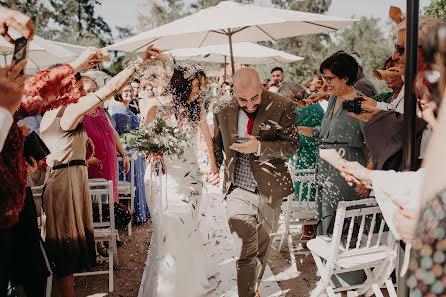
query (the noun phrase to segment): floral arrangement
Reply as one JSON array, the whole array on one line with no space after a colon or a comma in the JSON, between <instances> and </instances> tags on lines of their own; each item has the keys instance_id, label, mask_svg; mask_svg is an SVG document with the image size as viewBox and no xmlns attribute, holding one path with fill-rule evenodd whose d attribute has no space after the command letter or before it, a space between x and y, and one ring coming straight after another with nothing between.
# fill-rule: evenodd
<instances>
[{"instance_id":1,"label":"floral arrangement","mask_svg":"<svg viewBox=\"0 0 446 297\"><path fill-rule=\"evenodd\" d=\"M169 126L163 118L156 118L153 122L144 124L137 129L125 134L121 135L121 142L135 152L138 152L148 154L156 154L170 156L177 156L178 158L182 158L184 154L184 150L189 144L189 136L175 127Z\"/></svg>"}]
</instances>

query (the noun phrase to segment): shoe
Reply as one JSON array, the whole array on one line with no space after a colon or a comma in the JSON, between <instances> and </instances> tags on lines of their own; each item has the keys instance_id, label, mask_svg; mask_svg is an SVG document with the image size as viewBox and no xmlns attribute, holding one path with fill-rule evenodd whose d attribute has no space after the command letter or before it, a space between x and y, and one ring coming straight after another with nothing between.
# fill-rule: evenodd
<instances>
[{"instance_id":1,"label":"shoe","mask_svg":"<svg viewBox=\"0 0 446 297\"><path fill-rule=\"evenodd\" d=\"M104 247L97 249L98 254L103 257L109 257L109 252L107 248L107 247L104 246Z\"/></svg>"},{"instance_id":2,"label":"shoe","mask_svg":"<svg viewBox=\"0 0 446 297\"><path fill-rule=\"evenodd\" d=\"M102 266L108 263L108 259L107 259L102 256L98 254L96 256L96 265L98 266Z\"/></svg>"}]
</instances>

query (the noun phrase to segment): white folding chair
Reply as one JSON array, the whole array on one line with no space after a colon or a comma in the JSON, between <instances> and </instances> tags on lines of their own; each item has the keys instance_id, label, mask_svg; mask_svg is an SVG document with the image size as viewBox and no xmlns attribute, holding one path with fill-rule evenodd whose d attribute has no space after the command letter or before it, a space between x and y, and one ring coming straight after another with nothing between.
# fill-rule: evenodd
<instances>
[{"instance_id":1,"label":"white folding chair","mask_svg":"<svg viewBox=\"0 0 446 297\"><path fill-rule=\"evenodd\" d=\"M283 222L284 230L281 236L281 240L279 246L279 251L282 251L285 241L287 241L292 265L293 271L297 272L295 254L310 254L310 250L299 248L299 243L306 243L309 239L302 238L293 241L293 235L297 233L297 227L305 225L317 225L317 203L318 195L316 181L316 169L309 169L295 170L293 166L289 166L290 173L294 182L300 181L298 200L294 200L294 193L289 196L287 200L282 204ZM316 194L315 201L310 201L311 194L315 189ZM303 193L305 190L307 191L306 200L304 200Z\"/></svg>"},{"instance_id":2,"label":"white folding chair","mask_svg":"<svg viewBox=\"0 0 446 297\"><path fill-rule=\"evenodd\" d=\"M380 288L385 285L389 286L391 274L397 264L397 243L391 231L384 232L385 223L375 199L370 198L354 201L341 201L338 205L332 237L326 236L318 236L307 243L316 263L321 278L317 286L311 293L311 297L317 297L326 294L331 297L335 297L334 293L344 291L351 291L355 294L368 296L381 294ZM361 284L344 287L333 288L331 284L331 277L337 274L363 270L368 278ZM342 235L347 236L345 246L341 241ZM345 225L349 227L347 234L342 234Z\"/></svg>"},{"instance_id":3,"label":"white folding chair","mask_svg":"<svg viewBox=\"0 0 446 297\"><path fill-rule=\"evenodd\" d=\"M134 207L134 203L136 188L135 184L134 169L134 159L129 154L128 158L130 163L130 180L127 179L127 175L123 172L121 172L123 176L123 180L118 179L118 194L120 200L129 200L128 207L132 217L133 217ZM130 236L132 233L132 219L128 225L128 235ZM118 169L119 167L119 162L122 162L122 157L118 156ZM118 178L120 173L118 171Z\"/></svg>"},{"instance_id":4,"label":"white folding chair","mask_svg":"<svg viewBox=\"0 0 446 297\"><path fill-rule=\"evenodd\" d=\"M115 257L117 263L117 251L116 242L117 232L115 228L115 222L113 198L113 185L112 181L102 181L95 180L89 181L90 189L90 195L92 199L92 202L98 202L99 221L93 223L94 229L94 235L95 241L105 241L109 242L109 247L111 247L111 252L109 252L109 261L108 270L90 271L79 273L75 273L74 276L83 276L107 274L109 279L109 292L113 292L113 273L114 259ZM107 221L103 215L103 206L109 204L109 218Z\"/></svg>"}]
</instances>

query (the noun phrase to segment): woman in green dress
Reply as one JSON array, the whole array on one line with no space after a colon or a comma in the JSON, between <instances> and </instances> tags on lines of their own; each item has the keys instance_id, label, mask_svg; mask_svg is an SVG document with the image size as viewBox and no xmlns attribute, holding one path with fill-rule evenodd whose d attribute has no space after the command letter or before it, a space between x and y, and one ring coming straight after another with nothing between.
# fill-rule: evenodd
<instances>
[{"instance_id":1,"label":"woman in green dress","mask_svg":"<svg viewBox=\"0 0 446 297\"><path fill-rule=\"evenodd\" d=\"M352 56L341 51L334 54L321 63L320 70L327 83L330 96L327 108L320 127L299 127L300 134L317 138L321 141L320 148L337 149L347 161L357 161L365 166L368 154L366 149L363 131L363 122L349 115L347 110L343 108L343 101L351 100L361 95L352 85L356 78L358 65ZM318 215L321 221L318 225L317 234L327 234L327 230L331 220L335 214L339 201L359 200L370 192L363 185L351 188L338 172L339 170L317 156L317 181L319 185ZM346 285L354 285L360 283L364 280L365 275L358 271L336 275L332 280L335 286Z\"/></svg>"},{"instance_id":2,"label":"woman in green dress","mask_svg":"<svg viewBox=\"0 0 446 297\"><path fill-rule=\"evenodd\" d=\"M298 126L302 126L313 127L320 126L324 113L323 109L318 103L307 106L304 100L307 96L307 94L304 88L295 82L284 82L279 89L279 94L293 101L296 108L296 120ZM309 169L314 169L316 160L318 145L319 147L319 140L305 136L300 136L300 142L299 149L297 153L290 158L296 170ZM295 200L299 199L300 182L294 182L295 192ZM307 200L308 197L307 188L304 188L301 194L302 200ZM315 191L310 192L310 201L314 201L315 197ZM306 175L303 173L298 173L295 175Z\"/></svg>"}]
</instances>

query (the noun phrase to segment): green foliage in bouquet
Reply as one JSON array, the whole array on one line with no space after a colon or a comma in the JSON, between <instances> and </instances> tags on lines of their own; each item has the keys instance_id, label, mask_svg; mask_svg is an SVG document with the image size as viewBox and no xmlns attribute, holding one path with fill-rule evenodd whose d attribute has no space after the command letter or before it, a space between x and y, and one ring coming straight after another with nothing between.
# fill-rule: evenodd
<instances>
[{"instance_id":1,"label":"green foliage in bouquet","mask_svg":"<svg viewBox=\"0 0 446 297\"><path fill-rule=\"evenodd\" d=\"M163 154L167 156L177 156L178 158L182 158L185 149L189 144L189 137L179 129L168 125L164 119L160 118L156 118L152 123L144 124L137 129L125 134L121 135L121 141L124 146L129 148L134 151L147 154Z\"/></svg>"}]
</instances>

